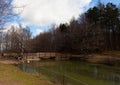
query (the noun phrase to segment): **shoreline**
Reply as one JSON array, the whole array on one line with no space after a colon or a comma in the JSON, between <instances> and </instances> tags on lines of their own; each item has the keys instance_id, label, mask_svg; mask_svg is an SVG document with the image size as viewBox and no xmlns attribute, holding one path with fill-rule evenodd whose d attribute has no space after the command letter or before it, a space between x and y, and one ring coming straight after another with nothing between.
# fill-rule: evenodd
<instances>
[{"instance_id":1,"label":"shoreline","mask_svg":"<svg viewBox=\"0 0 120 85\"><path fill-rule=\"evenodd\" d=\"M7 64L12 64L10 65L15 64L19 64L20 62L20 61L12 59L0 59L0 63Z\"/></svg>"}]
</instances>

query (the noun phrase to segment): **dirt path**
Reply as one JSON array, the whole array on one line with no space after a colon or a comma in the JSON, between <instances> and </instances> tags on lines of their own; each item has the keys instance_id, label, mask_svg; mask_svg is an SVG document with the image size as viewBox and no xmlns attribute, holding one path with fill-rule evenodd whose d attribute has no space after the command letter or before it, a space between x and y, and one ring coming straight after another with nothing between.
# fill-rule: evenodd
<instances>
[{"instance_id":1,"label":"dirt path","mask_svg":"<svg viewBox=\"0 0 120 85\"><path fill-rule=\"evenodd\" d=\"M0 59L0 63L7 64L19 64L20 62L16 60L4 59Z\"/></svg>"},{"instance_id":2,"label":"dirt path","mask_svg":"<svg viewBox=\"0 0 120 85\"><path fill-rule=\"evenodd\" d=\"M0 85L24 85L22 84L21 83L16 81L15 83L15 81L11 82L12 81L4 81L0 80Z\"/></svg>"}]
</instances>

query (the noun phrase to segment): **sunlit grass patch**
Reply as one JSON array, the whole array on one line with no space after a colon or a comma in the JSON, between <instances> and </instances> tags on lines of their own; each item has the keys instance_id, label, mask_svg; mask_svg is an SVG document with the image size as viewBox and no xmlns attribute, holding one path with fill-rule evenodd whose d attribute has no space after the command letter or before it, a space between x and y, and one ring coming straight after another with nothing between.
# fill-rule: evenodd
<instances>
[{"instance_id":1,"label":"sunlit grass patch","mask_svg":"<svg viewBox=\"0 0 120 85\"><path fill-rule=\"evenodd\" d=\"M22 71L16 67L12 65L8 65L2 64L0 62L0 81L4 83L2 84L9 85L53 85L47 78L42 75L35 73L37 74L26 73Z\"/></svg>"}]
</instances>

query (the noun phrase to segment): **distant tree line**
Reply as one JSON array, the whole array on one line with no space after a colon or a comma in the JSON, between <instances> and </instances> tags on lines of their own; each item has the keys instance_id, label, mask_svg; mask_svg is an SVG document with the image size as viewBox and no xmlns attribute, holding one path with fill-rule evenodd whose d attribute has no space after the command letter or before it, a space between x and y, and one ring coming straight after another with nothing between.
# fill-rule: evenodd
<instances>
[{"instance_id":1,"label":"distant tree line","mask_svg":"<svg viewBox=\"0 0 120 85\"><path fill-rule=\"evenodd\" d=\"M79 53L83 53L100 52L106 50L120 50L120 11L119 7L118 7L112 3L108 3L105 5L101 3L98 3L98 5L93 7L89 9L76 20L74 19L71 20L70 24L61 24L57 27L53 27L52 29L47 32L42 33L35 37L31 40L31 48L30 52L60 52Z\"/></svg>"}]
</instances>

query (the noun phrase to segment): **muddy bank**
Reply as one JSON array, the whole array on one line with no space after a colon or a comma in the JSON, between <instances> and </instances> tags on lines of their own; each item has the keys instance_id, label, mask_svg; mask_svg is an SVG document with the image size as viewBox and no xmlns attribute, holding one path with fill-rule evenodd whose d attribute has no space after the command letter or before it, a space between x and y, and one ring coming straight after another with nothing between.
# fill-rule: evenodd
<instances>
[{"instance_id":1,"label":"muddy bank","mask_svg":"<svg viewBox=\"0 0 120 85\"><path fill-rule=\"evenodd\" d=\"M89 57L85 60L88 62L97 63L109 65L120 65L120 57L112 55L104 55L96 54L93 54L89 55Z\"/></svg>"}]
</instances>

